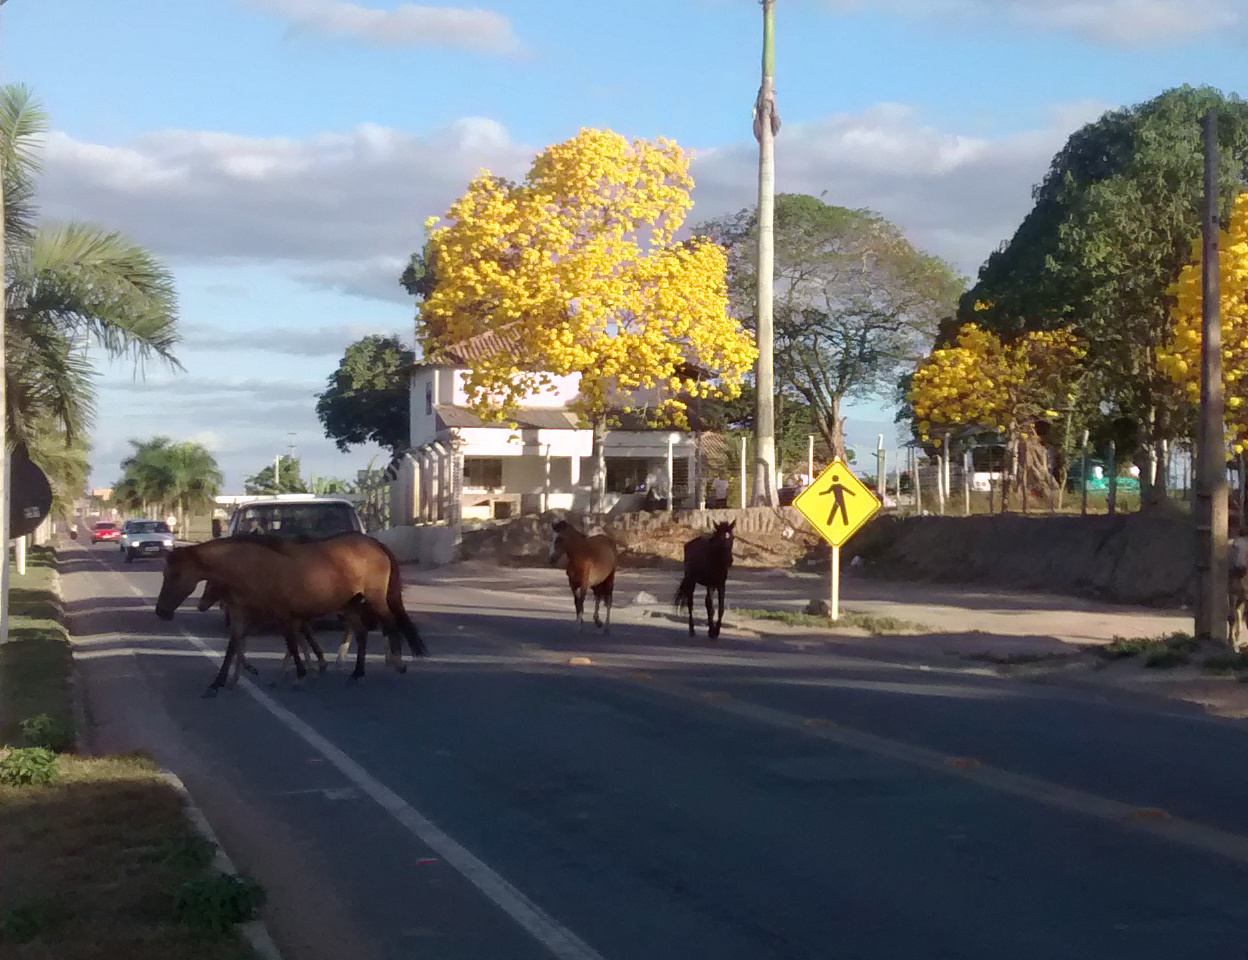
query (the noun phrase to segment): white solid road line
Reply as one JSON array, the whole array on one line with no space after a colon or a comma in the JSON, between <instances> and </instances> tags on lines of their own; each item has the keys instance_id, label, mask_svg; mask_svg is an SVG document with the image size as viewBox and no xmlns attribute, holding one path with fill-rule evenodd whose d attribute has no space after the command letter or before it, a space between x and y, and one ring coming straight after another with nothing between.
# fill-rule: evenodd
<instances>
[{"instance_id":1,"label":"white solid road line","mask_svg":"<svg viewBox=\"0 0 1248 960\"><path fill-rule=\"evenodd\" d=\"M376 802L410 833L438 854L494 904L514 920L555 957L565 960L604 960L602 955L550 916L524 894L377 779L303 720L276 702L248 679L242 677L238 685L288 729L320 753L354 785ZM214 661L221 655L185 628L179 628L182 636L208 658ZM127 584L140 599L151 600L132 583Z\"/></svg>"}]
</instances>

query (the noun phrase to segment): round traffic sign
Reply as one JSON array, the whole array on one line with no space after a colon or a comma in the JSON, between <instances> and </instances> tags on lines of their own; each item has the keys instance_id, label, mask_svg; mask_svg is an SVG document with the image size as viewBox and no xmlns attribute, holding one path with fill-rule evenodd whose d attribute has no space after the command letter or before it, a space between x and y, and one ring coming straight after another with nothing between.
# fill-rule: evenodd
<instances>
[{"instance_id":1,"label":"round traffic sign","mask_svg":"<svg viewBox=\"0 0 1248 960\"><path fill-rule=\"evenodd\" d=\"M9 538L14 539L33 533L48 515L52 502L52 490L47 477L43 470L31 461L24 444L18 444L11 456L9 503Z\"/></svg>"}]
</instances>

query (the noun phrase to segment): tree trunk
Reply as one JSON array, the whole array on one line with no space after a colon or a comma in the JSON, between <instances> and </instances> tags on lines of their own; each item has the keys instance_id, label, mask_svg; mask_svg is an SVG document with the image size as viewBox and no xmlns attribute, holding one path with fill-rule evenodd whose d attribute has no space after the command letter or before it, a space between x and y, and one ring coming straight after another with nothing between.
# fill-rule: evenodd
<instances>
[{"instance_id":1,"label":"tree trunk","mask_svg":"<svg viewBox=\"0 0 1248 960\"><path fill-rule=\"evenodd\" d=\"M605 418L599 414L592 421L592 448L593 470L591 481L591 513L602 514L604 507L606 471L605 458Z\"/></svg>"}]
</instances>

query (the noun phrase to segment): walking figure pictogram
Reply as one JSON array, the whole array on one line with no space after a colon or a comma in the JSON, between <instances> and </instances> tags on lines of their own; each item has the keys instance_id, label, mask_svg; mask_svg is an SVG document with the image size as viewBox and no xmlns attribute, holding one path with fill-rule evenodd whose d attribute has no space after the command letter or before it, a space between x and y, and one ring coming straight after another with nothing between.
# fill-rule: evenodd
<instances>
[{"instance_id":1,"label":"walking figure pictogram","mask_svg":"<svg viewBox=\"0 0 1248 960\"><path fill-rule=\"evenodd\" d=\"M839 510L844 525L848 526L850 522L844 496L846 495L855 496L855 492L841 483L838 473L831 476L832 483L827 489L820 492L819 496L832 495L834 501L827 521L828 527L833 524Z\"/></svg>"}]
</instances>

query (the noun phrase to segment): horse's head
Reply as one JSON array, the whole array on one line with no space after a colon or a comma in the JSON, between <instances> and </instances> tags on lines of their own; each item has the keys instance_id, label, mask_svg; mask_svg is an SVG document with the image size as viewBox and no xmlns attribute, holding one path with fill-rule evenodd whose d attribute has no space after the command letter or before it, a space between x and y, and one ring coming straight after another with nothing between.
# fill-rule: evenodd
<instances>
[{"instance_id":1,"label":"horse's head","mask_svg":"<svg viewBox=\"0 0 1248 960\"><path fill-rule=\"evenodd\" d=\"M193 547L180 547L170 551L167 557L161 587L154 610L161 620L172 620L176 610L190 595L200 581L206 578L206 573L197 561Z\"/></svg>"},{"instance_id":2,"label":"horse's head","mask_svg":"<svg viewBox=\"0 0 1248 960\"><path fill-rule=\"evenodd\" d=\"M554 566L566 551L563 536L570 528L570 524L565 520L558 520L552 526L552 536L549 551L549 564Z\"/></svg>"},{"instance_id":3,"label":"horse's head","mask_svg":"<svg viewBox=\"0 0 1248 960\"><path fill-rule=\"evenodd\" d=\"M736 521L716 523L712 536L712 543L718 546L727 560L727 564L731 566L733 558L734 531Z\"/></svg>"}]
</instances>

